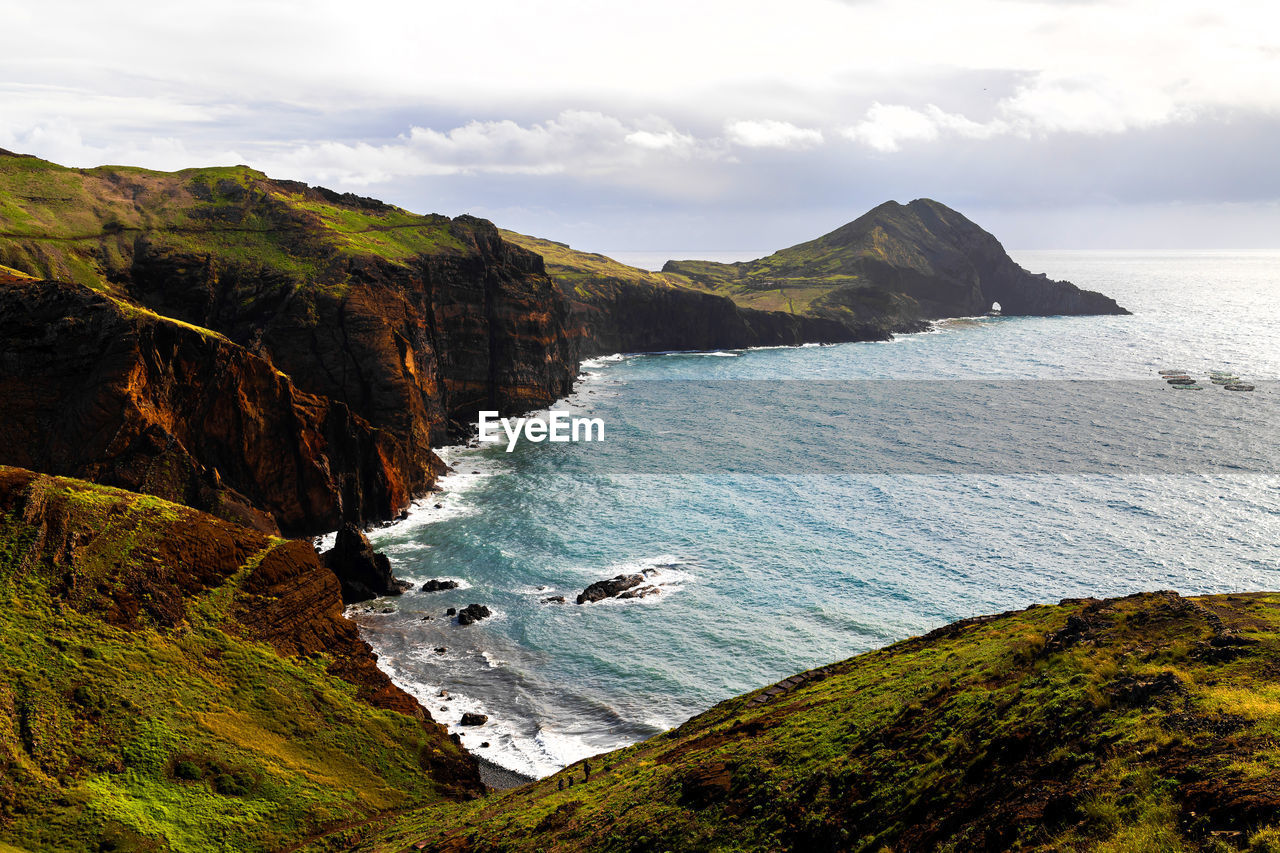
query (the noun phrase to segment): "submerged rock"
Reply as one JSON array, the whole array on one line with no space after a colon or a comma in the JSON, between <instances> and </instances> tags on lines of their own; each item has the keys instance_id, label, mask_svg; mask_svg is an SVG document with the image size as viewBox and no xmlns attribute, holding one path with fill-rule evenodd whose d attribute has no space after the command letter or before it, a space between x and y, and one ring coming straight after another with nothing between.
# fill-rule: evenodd
<instances>
[{"instance_id":1,"label":"submerged rock","mask_svg":"<svg viewBox=\"0 0 1280 853\"><path fill-rule=\"evenodd\" d=\"M543 598L540 602L545 603L556 603L563 604L566 600L563 595L556 595Z\"/></svg>"},{"instance_id":2,"label":"submerged rock","mask_svg":"<svg viewBox=\"0 0 1280 853\"><path fill-rule=\"evenodd\" d=\"M459 583L453 580L431 579L424 583L420 589L425 592L434 592L458 588Z\"/></svg>"},{"instance_id":3,"label":"submerged rock","mask_svg":"<svg viewBox=\"0 0 1280 853\"><path fill-rule=\"evenodd\" d=\"M385 554L375 552L367 538L355 525L347 523L339 530L334 547L323 555L324 564L339 578L344 605L388 595L400 595L412 585L395 578L388 559Z\"/></svg>"},{"instance_id":4,"label":"submerged rock","mask_svg":"<svg viewBox=\"0 0 1280 853\"><path fill-rule=\"evenodd\" d=\"M486 606L474 603L462 609L458 614L458 621L459 625L465 626L490 616L491 612Z\"/></svg>"}]
</instances>

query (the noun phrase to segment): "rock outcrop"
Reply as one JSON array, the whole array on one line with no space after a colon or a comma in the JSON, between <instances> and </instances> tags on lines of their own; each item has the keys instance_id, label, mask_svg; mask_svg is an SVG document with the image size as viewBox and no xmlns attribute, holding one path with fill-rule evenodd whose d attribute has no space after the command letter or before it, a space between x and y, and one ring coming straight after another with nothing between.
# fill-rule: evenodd
<instances>
[{"instance_id":1,"label":"rock outcrop","mask_svg":"<svg viewBox=\"0 0 1280 853\"><path fill-rule=\"evenodd\" d=\"M470 625L483 619L488 618L491 614L490 609L486 606L476 603L472 603L461 609L457 615L458 625L463 626Z\"/></svg>"},{"instance_id":2,"label":"rock outcrop","mask_svg":"<svg viewBox=\"0 0 1280 853\"><path fill-rule=\"evenodd\" d=\"M413 586L409 583L396 579L385 554L375 552L367 537L354 525L347 523L340 528L337 534L334 547L322 555L324 563L340 581L342 602L349 604L384 596L398 596Z\"/></svg>"},{"instance_id":3,"label":"rock outcrop","mask_svg":"<svg viewBox=\"0 0 1280 853\"><path fill-rule=\"evenodd\" d=\"M435 592L458 588L459 584L457 581L444 579L431 579L423 583L420 589L425 592Z\"/></svg>"},{"instance_id":4,"label":"rock outcrop","mask_svg":"<svg viewBox=\"0 0 1280 853\"><path fill-rule=\"evenodd\" d=\"M591 584L575 599L577 604L593 603L610 598L627 599L636 599L659 593L660 587L647 583L651 569L643 573L621 574L610 579L598 581Z\"/></svg>"}]
</instances>

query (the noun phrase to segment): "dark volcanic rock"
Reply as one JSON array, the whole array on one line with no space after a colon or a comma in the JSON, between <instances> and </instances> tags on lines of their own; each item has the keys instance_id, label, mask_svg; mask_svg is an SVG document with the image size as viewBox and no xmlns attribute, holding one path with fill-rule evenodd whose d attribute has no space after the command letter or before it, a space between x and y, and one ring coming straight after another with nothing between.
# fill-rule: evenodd
<instances>
[{"instance_id":1,"label":"dark volcanic rock","mask_svg":"<svg viewBox=\"0 0 1280 853\"><path fill-rule=\"evenodd\" d=\"M474 603L463 608L457 615L459 625L466 626L490 616L491 612L486 606Z\"/></svg>"},{"instance_id":2,"label":"dark volcanic rock","mask_svg":"<svg viewBox=\"0 0 1280 853\"><path fill-rule=\"evenodd\" d=\"M487 715L470 712L465 712L461 718L460 725L465 726L480 726L485 724L488 718Z\"/></svg>"},{"instance_id":3,"label":"dark volcanic rock","mask_svg":"<svg viewBox=\"0 0 1280 853\"><path fill-rule=\"evenodd\" d=\"M582 593L577 596L576 602L580 604L599 601L607 598L618 597L624 592L640 585L645 581L644 575L638 573L627 575L618 575L611 579L594 582L587 587Z\"/></svg>"},{"instance_id":4,"label":"dark volcanic rock","mask_svg":"<svg viewBox=\"0 0 1280 853\"><path fill-rule=\"evenodd\" d=\"M334 548L324 553L324 563L340 580L343 601L348 604L388 595L399 595L412 585L395 579L388 559L384 554L376 553L363 533L353 525L347 523L339 530Z\"/></svg>"},{"instance_id":5,"label":"dark volcanic rock","mask_svg":"<svg viewBox=\"0 0 1280 853\"><path fill-rule=\"evenodd\" d=\"M459 583L453 580L431 579L426 582L422 585L421 590L427 592L434 592L458 588Z\"/></svg>"}]
</instances>

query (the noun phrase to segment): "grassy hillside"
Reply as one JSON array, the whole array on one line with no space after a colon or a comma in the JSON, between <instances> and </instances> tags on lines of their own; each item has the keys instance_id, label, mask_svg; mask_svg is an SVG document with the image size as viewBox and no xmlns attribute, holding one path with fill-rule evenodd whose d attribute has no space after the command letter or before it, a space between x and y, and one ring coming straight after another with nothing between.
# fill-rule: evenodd
<instances>
[{"instance_id":1,"label":"grassy hillside","mask_svg":"<svg viewBox=\"0 0 1280 853\"><path fill-rule=\"evenodd\" d=\"M0 838L24 850L246 851L279 849L339 824L460 795L424 769L454 747L410 716L372 707L358 697L359 687L330 673L331 656L287 657L251 638L243 610L263 602L246 588L247 579L282 549L298 547L151 497L0 467L0 701L5 717L0 726Z\"/></svg>"},{"instance_id":2,"label":"grassy hillside","mask_svg":"<svg viewBox=\"0 0 1280 853\"><path fill-rule=\"evenodd\" d=\"M403 816L357 849L390 851L421 843L427 850L476 851L984 850L1107 851L1280 851L1280 595L1264 593L1193 598L1155 592L1111 601L1080 600L964 622L727 701L667 734L591 760L590 777L582 763L529 786L475 802L438 807Z\"/></svg>"},{"instance_id":3,"label":"grassy hillside","mask_svg":"<svg viewBox=\"0 0 1280 853\"><path fill-rule=\"evenodd\" d=\"M958 259L950 257L940 264L937 257L939 247L950 247L951 237L948 226L958 224L938 218L942 211L972 227L968 221L936 202L922 200L906 205L888 202L823 237L781 250L758 260L726 264L704 261L669 261L666 269L687 279L696 287L729 295L741 304L773 310L813 311L824 307L827 296L840 289L855 292L885 285L875 273L886 268L908 269L924 275L948 275Z\"/></svg>"},{"instance_id":4,"label":"grassy hillside","mask_svg":"<svg viewBox=\"0 0 1280 853\"><path fill-rule=\"evenodd\" d=\"M343 286L343 260L356 257L374 257L397 265L421 253L459 252L464 248L444 216L420 216L374 200L308 187L297 182L273 180L246 166L191 169L169 173L117 166L74 170L32 157L0 155L0 262L40 277L74 281L100 289L112 289L112 278L130 264L135 240L144 236L162 250L202 254L224 264L264 269L310 286Z\"/></svg>"},{"instance_id":5,"label":"grassy hillside","mask_svg":"<svg viewBox=\"0 0 1280 853\"><path fill-rule=\"evenodd\" d=\"M561 284L562 291L586 299L611 296L610 286L625 285L665 289L690 287L690 281L686 277L675 274L649 271L627 265L601 254L578 251L563 243L500 229L500 233L504 239L542 256L548 273Z\"/></svg>"}]
</instances>

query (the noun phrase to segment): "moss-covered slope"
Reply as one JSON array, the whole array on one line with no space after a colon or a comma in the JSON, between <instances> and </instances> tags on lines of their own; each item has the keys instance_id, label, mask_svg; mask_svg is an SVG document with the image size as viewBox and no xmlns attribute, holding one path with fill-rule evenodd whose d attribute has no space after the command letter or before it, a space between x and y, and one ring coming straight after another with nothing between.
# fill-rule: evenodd
<instances>
[{"instance_id":1,"label":"moss-covered slope","mask_svg":"<svg viewBox=\"0 0 1280 853\"><path fill-rule=\"evenodd\" d=\"M1277 850L1280 837L1280 595L1263 593L1193 598L1158 592L1107 601L1081 600L962 622L725 702L668 734L591 760L547 779L487 799L405 815L359 849L389 851L420 844L430 851L553 850L680 851L719 850L883 851L1066 850L1116 851Z\"/></svg>"},{"instance_id":2,"label":"moss-covered slope","mask_svg":"<svg viewBox=\"0 0 1280 853\"><path fill-rule=\"evenodd\" d=\"M411 698L391 686L342 614L337 581L320 563L309 544L275 539L156 498L0 467L0 839L26 850L252 851L283 848L340 825L445 799L471 796L479 789L474 764Z\"/></svg>"}]
</instances>

